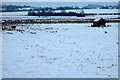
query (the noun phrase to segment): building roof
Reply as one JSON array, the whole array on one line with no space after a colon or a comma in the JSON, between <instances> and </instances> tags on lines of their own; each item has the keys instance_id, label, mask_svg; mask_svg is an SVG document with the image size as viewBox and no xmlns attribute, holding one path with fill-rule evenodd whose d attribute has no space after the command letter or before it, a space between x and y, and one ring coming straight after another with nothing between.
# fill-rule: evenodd
<instances>
[{"instance_id":1,"label":"building roof","mask_svg":"<svg viewBox=\"0 0 120 80\"><path fill-rule=\"evenodd\" d=\"M99 21L100 20L104 18L97 18L93 21Z\"/></svg>"}]
</instances>

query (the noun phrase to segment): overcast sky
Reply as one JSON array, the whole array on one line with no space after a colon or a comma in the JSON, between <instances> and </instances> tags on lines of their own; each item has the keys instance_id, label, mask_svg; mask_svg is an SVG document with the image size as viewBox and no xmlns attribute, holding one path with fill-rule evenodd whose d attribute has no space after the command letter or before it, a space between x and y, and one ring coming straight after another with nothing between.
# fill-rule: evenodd
<instances>
[{"instance_id":1,"label":"overcast sky","mask_svg":"<svg viewBox=\"0 0 120 80\"><path fill-rule=\"evenodd\" d=\"M4 2L116 2L120 1L120 0L2 0L3 3ZM0 1L1 1L1 0L0 0Z\"/></svg>"}]
</instances>

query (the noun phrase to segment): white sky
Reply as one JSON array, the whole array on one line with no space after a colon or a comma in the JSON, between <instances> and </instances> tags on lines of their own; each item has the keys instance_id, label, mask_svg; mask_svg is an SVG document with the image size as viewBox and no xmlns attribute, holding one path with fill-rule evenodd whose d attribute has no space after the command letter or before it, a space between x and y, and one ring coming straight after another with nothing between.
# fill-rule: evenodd
<instances>
[{"instance_id":1,"label":"white sky","mask_svg":"<svg viewBox=\"0 0 120 80\"><path fill-rule=\"evenodd\" d=\"M120 0L0 0L0 1L5 2L119 2Z\"/></svg>"}]
</instances>

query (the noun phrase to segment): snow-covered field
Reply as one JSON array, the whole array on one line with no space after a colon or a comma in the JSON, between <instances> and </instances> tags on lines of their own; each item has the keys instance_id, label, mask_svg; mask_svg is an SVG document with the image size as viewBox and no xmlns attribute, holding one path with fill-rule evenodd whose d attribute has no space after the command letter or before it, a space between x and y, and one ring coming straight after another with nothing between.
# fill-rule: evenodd
<instances>
[{"instance_id":1,"label":"snow-covered field","mask_svg":"<svg viewBox=\"0 0 120 80\"><path fill-rule=\"evenodd\" d=\"M17 25L17 29L21 29L26 31L2 31L2 39L3 37L2 44L2 70L3 78L117 78L118 76L118 23L107 23L107 25L111 25L111 27L99 28L94 28L89 26L93 23L67 24L29 24ZM50 18L54 18L59 19L57 18L66 19L72 19L93 18L97 18L101 17L106 18L110 18L119 17L115 15L101 15L82 17L46 17L28 16L24 16L28 13L26 12L7 12L3 13L0 13L4 16L0 16L1 19L37 19L41 18L43 19ZM85 12L106 12L112 12L116 13L118 11L116 10L101 10L103 9L97 10L99 9L93 10L87 10L86 8Z\"/></svg>"},{"instance_id":2,"label":"snow-covered field","mask_svg":"<svg viewBox=\"0 0 120 80\"><path fill-rule=\"evenodd\" d=\"M85 13L118 13L118 9L83 9ZM23 15L27 15L27 11L22 11L20 12L6 12L0 13L1 14L4 16L10 16L14 15L18 16ZM71 12L76 12L76 10L72 9L74 10L66 10L66 12L73 11ZM60 10L56 11L59 12L60 12ZM79 11L78 9L77 11Z\"/></svg>"},{"instance_id":3,"label":"snow-covered field","mask_svg":"<svg viewBox=\"0 0 120 80\"><path fill-rule=\"evenodd\" d=\"M27 13L26 11L22 12L6 12L0 13L0 15L3 15L1 16L0 17L2 19L44 19L48 18L46 19L50 18L51 20L51 18L56 19L60 18L61 19L67 19L65 18L69 19L67 18L74 19L79 19L92 18L102 18L100 17L105 18L111 18L109 17L115 18L119 16L117 15L104 15L100 16L102 15L88 16L84 17L80 17L70 16L72 17L66 16L68 17L62 16L56 16L58 17L54 16L47 16L49 17L42 16L44 17L40 16L42 17L34 16L27 16L26 17ZM84 9L84 12L87 13L118 13L118 9ZM68 10L65 12L67 12L71 11L76 12L76 10Z\"/></svg>"},{"instance_id":4,"label":"snow-covered field","mask_svg":"<svg viewBox=\"0 0 120 80\"><path fill-rule=\"evenodd\" d=\"M118 24L116 23L110 23L108 24L112 26L110 27L100 28L96 28L88 27L92 24L32 24L19 26L16 28L26 30L22 32L14 31L3 31L3 51L2 55L3 59L3 78L55 78L117 78L118 72Z\"/></svg>"}]
</instances>

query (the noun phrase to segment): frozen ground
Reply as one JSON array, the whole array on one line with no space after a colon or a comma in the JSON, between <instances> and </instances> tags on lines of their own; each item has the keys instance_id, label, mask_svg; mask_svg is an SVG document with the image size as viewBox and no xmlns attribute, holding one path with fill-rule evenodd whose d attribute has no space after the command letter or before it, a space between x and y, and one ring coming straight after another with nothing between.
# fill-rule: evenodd
<instances>
[{"instance_id":1,"label":"frozen ground","mask_svg":"<svg viewBox=\"0 0 120 80\"><path fill-rule=\"evenodd\" d=\"M24 32L12 31L3 31L3 50L2 54L3 60L3 78L33 78L85 78L117 78L118 72L118 24L116 23L110 23L108 24L112 27L98 28L87 27L91 25L92 24L42 24L22 25L17 27L19 30L19 28L25 30Z\"/></svg>"},{"instance_id":2,"label":"frozen ground","mask_svg":"<svg viewBox=\"0 0 120 80\"><path fill-rule=\"evenodd\" d=\"M47 19L49 18L52 19L50 18L57 19L55 18L59 19L57 18L64 19L69 19L67 18L72 19L80 19L93 18L102 18L100 17L105 18L112 18L110 17L115 18L119 16L117 15L98 15L92 16L80 17L70 16L72 17L66 16L68 17L64 16L56 16L58 17L54 16L50 16L46 17L45 16L41 17L35 16L27 16L26 17L27 13L26 11L22 12L6 12L0 13L0 15L3 15L1 16L0 17L2 19L44 19L48 18ZM84 9L84 12L87 13L118 13L118 9ZM68 11L66 12L71 11L75 12L77 10L66 10Z\"/></svg>"}]
</instances>

